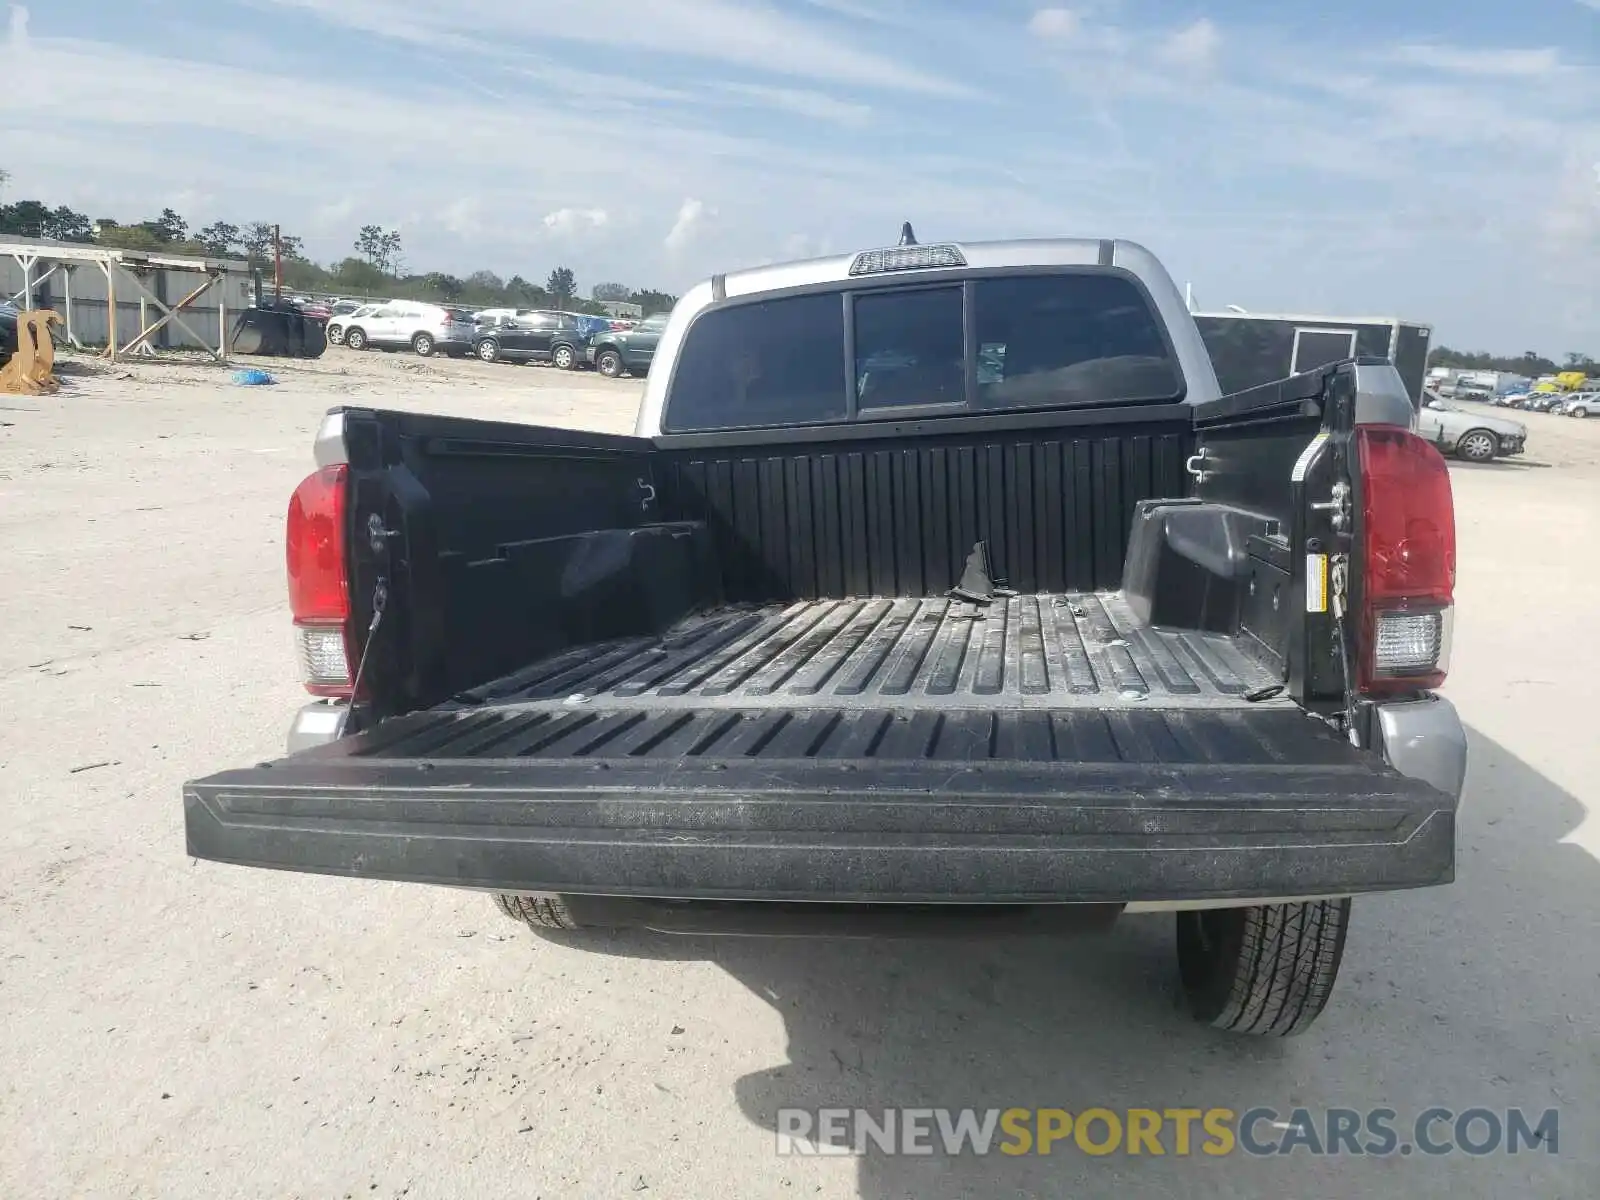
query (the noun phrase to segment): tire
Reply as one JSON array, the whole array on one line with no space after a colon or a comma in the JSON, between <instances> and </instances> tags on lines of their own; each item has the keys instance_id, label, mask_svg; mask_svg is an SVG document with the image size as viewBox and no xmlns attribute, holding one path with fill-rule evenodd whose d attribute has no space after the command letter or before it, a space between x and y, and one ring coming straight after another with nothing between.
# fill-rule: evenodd
<instances>
[{"instance_id":1,"label":"tire","mask_svg":"<svg viewBox=\"0 0 1600 1200\"><path fill-rule=\"evenodd\" d=\"M606 349L597 356L596 367L600 374L608 378L619 378L624 374L625 368L621 355L615 349Z\"/></svg>"},{"instance_id":2,"label":"tire","mask_svg":"<svg viewBox=\"0 0 1600 1200\"><path fill-rule=\"evenodd\" d=\"M498 342L492 338L488 338L479 342L475 351L477 357L484 362L492 363L498 360L499 354Z\"/></svg>"},{"instance_id":3,"label":"tire","mask_svg":"<svg viewBox=\"0 0 1600 1200\"><path fill-rule=\"evenodd\" d=\"M561 895L529 895L500 893L495 895L495 902L500 911L509 918L526 924L535 931L548 930L575 930L583 927L572 917Z\"/></svg>"},{"instance_id":4,"label":"tire","mask_svg":"<svg viewBox=\"0 0 1600 1200\"><path fill-rule=\"evenodd\" d=\"M1589 413L1586 408L1580 407L1572 410L1569 415L1574 418L1580 419L1584 419L1588 417Z\"/></svg>"},{"instance_id":5,"label":"tire","mask_svg":"<svg viewBox=\"0 0 1600 1200\"><path fill-rule=\"evenodd\" d=\"M1351 908L1350 899L1190 911L1177 913L1177 948L1182 986L1194 1017L1215 1027L1237 1033L1282 1037L1294 1036L1307 1030L1327 1005L1342 958Z\"/></svg>"},{"instance_id":6,"label":"tire","mask_svg":"<svg viewBox=\"0 0 1600 1200\"><path fill-rule=\"evenodd\" d=\"M1499 450L1497 437L1487 430L1475 429L1463 435L1457 442L1456 452L1464 460L1476 463L1486 463L1493 460Z\"/></svg>"},{"instance_id":7,"label":"tire","mask_svg":"<svg viewBox=\"0 0 1600 1200\"><path fill-rule=\"evenodd\" d=\"M355 351L363 351L368 344L365 332L359 326L346 329L344 340L346 347Z\"/></svg>"},{"instance_id":8,"label":"tire","mask_svg":"<svg viewBox=\"0 0 1600 1200\"><path fill-rule=\"evenodd\" d=\"M425 332L418 332L411 341L411 347L416 354L422 357L429 357L434 353L435 345L433 337Z\"/></svg>"},{"instance_id":9,"label":"tire","mask_svg":"<svg viewBox=\"0 0 1600 1200\"><path fill-rule=\"evenodd\" d=\"M327 329L327 341L333 345L342 345L344 336L343 328L339 326L332 326Z\"/></svg>"},{"instance_id":10,"label":"tire","mask_svg":"<svg viewBox=\"0 0 1600 1200\"><path fill-rule=\"evenodd\" d=\"M566 344L558 344L553 348L552 361L557 368L564 370L571 370L575 368L577 360L576 350L571 346Z\"/></svg>"}]
</instances>

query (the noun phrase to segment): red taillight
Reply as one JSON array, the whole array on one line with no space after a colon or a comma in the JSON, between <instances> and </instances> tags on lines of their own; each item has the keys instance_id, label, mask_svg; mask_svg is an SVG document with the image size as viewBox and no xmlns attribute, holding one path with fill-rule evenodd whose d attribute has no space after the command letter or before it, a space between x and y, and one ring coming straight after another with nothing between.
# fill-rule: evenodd
<instances>
[{"instance_id":1,"label":"red taillight","mask_svg":"<svg viewBox=\"0 0 1600 1200\"><path fill-rule=\"evenodd\" d=\"M288 590L306 688L314 695L349 697L352 692L350 613L345 536L347 467L342 464L321 468L302 481L292 496L287 514L286 543Z\"/></svg>"},{"instance_id":2,"label":"red taillight","mask_svg":"<svg viewBox=\"0 0 1600 1200\"><path fill-rule=\"evenodd\" d=\"M1363 426L1357 432L1363 501L1363 604L1358 682L1363 693L1386 693L1438 686L1447 675L1456 559L1453 501L1447 465L1435 447L1406 429L1390 426Z\"/></svg>"}]
</instances>

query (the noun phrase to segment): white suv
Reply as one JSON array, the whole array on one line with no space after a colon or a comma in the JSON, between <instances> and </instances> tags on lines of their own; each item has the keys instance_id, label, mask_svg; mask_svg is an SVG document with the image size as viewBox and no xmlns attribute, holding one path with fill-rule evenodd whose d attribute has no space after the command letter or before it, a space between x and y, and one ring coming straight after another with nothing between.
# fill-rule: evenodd
<instances>
[{"instance_id":1,"label":"white suv","mask_svg":"<svg viewBox=\"0 0 1600 1200\"><path fill-rule=\"evenodd\" d=\"M329 343L335 345L343 345L345 332L350 323L366 318L384 306L383 302L356 305L353 309L347 309L342 312L335 311L326 324L326 335Z\"/></svg>"},{"instance_id":2,"label":"white suv","mask_svg":"<svg viewBox=\"0 0 1600 1200\"><path fill-rule=\"evenodd\" d=\"M1600 415L1600 391L1582 391L1574 394L1567 399L1560 410L1568 416L1583 418Z\"/></svg>"},{"instance_id":3,"label":"white suv","mask_svg":"<svg viewBox=\"0 0 1600 1200\"><path fill-rule=\"evenodd\" d=\"M395 301L375 307L365 315L348 317L343 323L343 343L351 349L360 351L368 346L396 348L409 345L418 355L429 356L441 350L453 356L464 355L470 348L474 334L474 326L468 314L443 306L419 302Z\"/></svg>"}]
</instances>

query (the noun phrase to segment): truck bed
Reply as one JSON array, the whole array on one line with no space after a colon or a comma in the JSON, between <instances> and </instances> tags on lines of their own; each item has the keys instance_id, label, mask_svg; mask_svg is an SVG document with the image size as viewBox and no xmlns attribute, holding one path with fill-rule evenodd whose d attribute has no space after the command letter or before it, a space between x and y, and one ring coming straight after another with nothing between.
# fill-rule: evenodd
<instances>
[{"instance_id":1,"label":"truck bed","mask_svg":"<svg viewBox=\"0 0 1600 1200\"><path fill-rule=\"evenodd\" d=\"M1186 707L1240 704L1245 693L1273 682L1272 674L1229 636L1142 626L1116 593L1009 596L986 606L950 599L867 599L806 601L784 606L727 609L681 621L660 638L631 638L573 649L462 696L458 705L620 705L636 708L825 706L880 709L887 705L936 708Z\"/></svg>"},{"instance_id":2,"label":"truck bed","mask_svg":"<svg viewBox=\"0 0 1600 1200\"><path fill-rule=\"evenodd\" d=\"M950 600L826 600L710 613L676 624L661 638L628 638L560 654L453 700L283 760L186 784L190 852L202 858L331 873L498 889L623 896L781 900L1054 902L1297 894L1424 885L1450 877L1453 804L1282 700L1244 698L1272 680L1230 637L1140 626L1116 594L1010 596L985 608Z\"/></svg>"},{"instance_id":3,"label":"truck bed","mask_svg":"<svg viewBox=\"0 0 1600 1200\"><path fill-rule=\"evenodd\" d=\"M600 758L675 757L928 758L1117 761L1119 744L1168 746L1177 755L1187 727L1184 712L1253 706L1243 696L1274 681L1230 636L1141 627L1117 594L1013 596L985 606L949 599L857 599L716 611L680 622L660 638L628 638L560 653L426 713L392 722L367 737L361 753L382 758ZM1189 753L1202 762L1213 755L1191 741Z\"/></svg>"}]
</instances>

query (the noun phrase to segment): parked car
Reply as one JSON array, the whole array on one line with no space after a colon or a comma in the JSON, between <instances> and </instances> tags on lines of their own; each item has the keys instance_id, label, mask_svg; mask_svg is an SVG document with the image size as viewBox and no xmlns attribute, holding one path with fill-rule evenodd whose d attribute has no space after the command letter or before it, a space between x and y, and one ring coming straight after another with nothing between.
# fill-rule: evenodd
<instances>
[{"instance_id":1,"label":"parked car","mask_svg":"<svg viewBox=\"0 0 1600 1200\"><path fill-rule=\"evenodd\" d=\"M550 362L562 369L572 369L584 361L585 337L577 323L567 314L542 311L518 313L497 326L478 329L472 343L471 352L482 361Z\"/></svg>"},{"instance_id":2,"label":"parked car","mask_svg":"<svg viewBox=\"0 0 1600 1200\"><path fill-rule=\"evenodd\" d=\"M667 313L659 313L643 319L629 330L608 330L590 338L587 350L588 361L594 364L599 373L609 378L617 378L630 373L647 373L669 317Z\"/></svg>"},{"instance_id":3,"label":"parked car","mask_svg":"<svg viewBox=\"0 0 1600 1200\"><path fill-rule=\"evenodd\" d=\"M1065 239L916 247L908 229L899 245L804 264L735 271L692 288L672 316L631 437L359 406L329 412L287 514L289 602L309 691L286 756L183 784L188 856L234 864L484 890L509 917L542 930L635 926L667 932L865 935L946 929L977 936L1103 927L1126 911L1168 914L1180 989L1197 1019L1234 1032L1283 1037L1310 1027L1329 999L1353 918L1351 896L1403 892L1453 881L1468 738L1445 696L1456 558L1450 478L1437 450L1411 432L1413 403L1396 368L1364 359L1331 363L1277 385L1222 396L1195 319L1155 256L1128 241ZM999 378L978 382L981 346L1005 346ZM1013 958L1060 954L1038 939L1013 943ZM1180 445L1219 470L1187 475ZM655 998L615 995L607 1003L647 1012ZM859 363L882 375L862 397ZM1419 934L1436 901L1412 908Z\"/></svg>"},{"instance_id":4,"label":"parked car","mask_svg":"<svg viewBox=\"0 0 1600 1200\"><path fill-rule=\"evenodd\" d=\"M1535 402L1527 406L1530 411L1549 412L1561 412L1572 397L1572 393L1541 393Z\"/></svg>"},{"instance_id":5,"label":"parked car","mask_svg":"<svg viewBox=\"0 0 1600 1200\"><path fill-rule=\"evenodd\" d=\"M1600 416L1600 391L1588 391L1574 394L1568 398L1562 411L1565 415L1578 418L1586 418L1592 416Z\"/></svg>"},{"instance_id":6,"label":"parked car","mask_svg":"<svg viewBox=\"0 0 1600 1200\"><path fill-rule=\"evenodd\" d=\"M1417 420L1417 433L1438 446L1443 452L1452 453L1464 460L1479 463L1489 462L1498 456L1520 454L1524 450L1527 433L1526 427L1516 422L1487 414L1466 412L1447 403L1435 393L1427 392Z\"/></svg>"},{"instance_id":7,"label":"parked car","mask_svg":"<svg viewBox=\"0 0 1600 1200\"><path fill-rule=\"evenodd\" d=\"M481 309L472 314L474 323L480 330L496 327L516 318L521 313L529 313L537 310L522 310L506 307Z\"/></svg>"},{"instance_id":8,"label":"parked car","mask_svg":"<svg viewBox=\"0 0 1600 1200\"><path fill-rule=\"evenodd\" d=\"M346 327L353 321L362 320L375 313L384 306L383 302L358 305L344 313L332 316L327 323L326 336L330 344L341 345L344 341Z\"/></svg>"},{"instance_id":9,"label":"parked car","mask_svg":"<svg viewBox=\"0 0 1600 1200\"><path fill-rule=\"evenodd\" d=\"M420 302L398 301L381 305L359 319L345 322L344 344L351 349L362 350L369 345L388 348L411 347L417 354L426 357L440 351L455 356L463 355L471 349L476 331L469 315L456 309Z\"/></svg>"},{"instance_id":10,"label":"parked car","mask_svg":"<svg viewBox=\"0 0 1600 1200\"><path fill-rule=\"evenodd\" d=\"M370 305L370 301L346 299L341 299L332 303L329 307L329 320L349 315L361 309Z\"/></svg>"}]
</instances>

